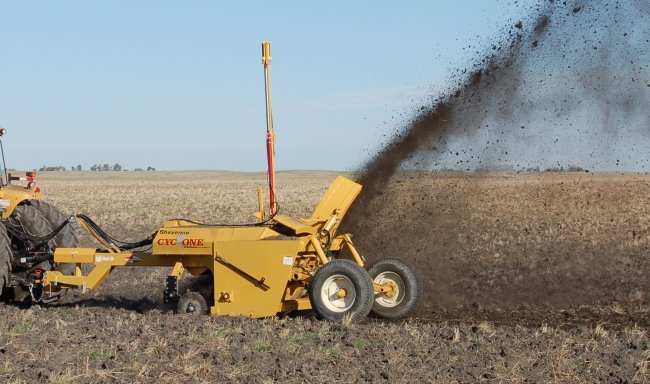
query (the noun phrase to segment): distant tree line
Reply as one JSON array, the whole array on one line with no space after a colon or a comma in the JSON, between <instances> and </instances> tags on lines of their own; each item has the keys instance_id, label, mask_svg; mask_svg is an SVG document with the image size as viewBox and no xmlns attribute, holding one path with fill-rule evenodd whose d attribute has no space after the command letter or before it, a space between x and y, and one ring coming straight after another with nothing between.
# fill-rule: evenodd
<instances>
[{"instance_id":1,"label":"distant tree line","mask_svg":"<svg viewBox=\"0 0 650 384\"><path fill-rule=\"evenodd\" d=\"M95 164L90 167L90 171L129 171L125 169L118 163L111 165L107 163L102 164ZM40 171L67 171L67 168L63 166L50 166L44 165L37 170ZM82 164L70 166L70 171L84 171ZM156 171L156 168L150 166L145 169L139 168L135 168L134 171Z\"/></svg>"},{"instance_id":2,"label":"distant tree line","mask_svg":"<svg viewBox=\"0 0 650 384\"><path fill-rule=\"evenodd\" d=\"M45 166L45 165L38 169L38 171L66 171L66 168L63 166Z\"/></svg>"},{"instance_id":3,"label":"distant tree line","mask_svg":"<svg viewBox=\"0 0 650 384\"><path fill-rule=\"evenodd\" d=\"M557 167L550 167L545 169L544 172L588 172L590 171L579 166L571 165L570 165L566 167L566 168L561 166Z\"/></svg>"},{"instance_id":4,"label":"distant tree line","mask_svg":"<svg viewBox=\"0 0 650 384\"><path fill-rule=\"evenodd\" d=\"M91 172L92 171L122 171L122 166L118 163L111 165L110 165L106 163L102 164L95 164L90 167Z\"/></svg>"},{"instance_id":5,"label":"distant tree line","mask_svg":"<svg viewBox=\"0 0 650 384\"><path fill-rule=\"evenodd\" d=\"M503 171L514 171L518 172L522 171L529 172L549 172L553 173L570 172L584 172L588 173L589 170L577 165L569 165L565 167L560 165L551 167L541 168L539 166L523 168L507 168L485 167L479 167L474 170L474 172L479 173L485 173ZM442 171L448 171L453 172L453 169L447 170Z\"/></svg>"}]
</instances>

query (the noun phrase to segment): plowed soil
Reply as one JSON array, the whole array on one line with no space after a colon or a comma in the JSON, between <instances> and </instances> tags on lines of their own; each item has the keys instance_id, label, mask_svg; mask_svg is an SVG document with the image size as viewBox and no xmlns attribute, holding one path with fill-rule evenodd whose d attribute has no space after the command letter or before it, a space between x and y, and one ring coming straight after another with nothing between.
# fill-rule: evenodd
<instances>
[{"instance_id":1,"label":"plowed soil","mask_svg":"<svg viewBox=\"0 0 650 384\"><path fill-rule=\"evenodd\" d=\"M356 220L354 239L368 259L397 255L417 266L424 294L418 312L410 319L394 323L371 319L359 324L337 324L315 320L309 315L266 319L191 317L172 314L162 303L162 291L166 269L140 267L117 269L97 291L71 292L57 305L23 308L13 305L0 305L0 380L13 383L52 382L62 383L141 382L477 382L481 381L518 382L648 382L650 358L648 333L650 219L649 176L642 174L544 173L443 173L401 172L384 192L363 207L373 221ZM248 222L256 206L255 187L264 183L264 175L211 172L155 173L67 173L40 174L40 183L54 205L66 212L85 212L113 236L136 241L158 228L164 219L181 217L208 222ZM278 191L283 212L307 217L335 174L327 172L280 173ZM188 277L184 287L201 283Z\"/></svg>"},{"instance_id":2,"label":"plowed soil","mask_svg":"<svg viewBox=\"0 0 650 384\"><path fill-rule=\"evenodd\" d=\"M425 300L420 316L439 320L470 319L515 324L553 324L606 322L610 324L634 323L648 325L646 304L649 287L647 277L650 273L647 192L649 179L644 175L573 173L470 174L403 172L394 178L385 191L378 195L365 206L372 214L362 215L354 225L355 238L366 254L401 255L411 260L424 276Z\"/></svg>"}]
</instances>

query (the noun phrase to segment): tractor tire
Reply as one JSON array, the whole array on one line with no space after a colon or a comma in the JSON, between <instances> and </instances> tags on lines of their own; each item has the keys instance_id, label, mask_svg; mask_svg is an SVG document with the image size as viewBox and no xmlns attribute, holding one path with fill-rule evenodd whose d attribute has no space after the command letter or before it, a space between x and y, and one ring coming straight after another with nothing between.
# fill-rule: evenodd
<instances>
[{"instance_id":1,"label":"tractor tire","mask_svg":"<svg viewBox=\"0 0 650 384\"><path fill-rule=\"evenodd\" d=\"M178 314L203 315L208 313L208 307L207 303L205 299L202 295L197 292L187 292L181 296L178 302L177 311Z\"/></svg>"},{"instance_id":2,"label":"tractor tire","mask_svg":"<svg viewBox=\"0 0 650 384\"><path fill-rule=\"evenodd\" d=\"M34 236L44 236L50 233L68 218L56 208L45 201L37 200L31 200L16 207L9 220L14 225L22 226L23 229ZM69 223L52 239L48 242L50 247L77 247L78 240L73 223ZM67 263L56 265L57 270L65 274L72 274L74 271L74 264ZM46 270L51 268L42 268Z\"/></svg>"},{"instance_id":3,"label":"tractor tire","mask_svg":"<svg viewBox=\"0 0 650 384\"><path fill-rule=\"evenodd\" d=\"M320 320L341 321L348 318L351 322L359 322L366 318L373 306L373 289L372 282L367 272L355 262L344 259L338 259L325 264L316 271L309 286L309 298L316 317Z\"/></svg>"},{"instance_id":4,"label":"tractor tire","mask_svg":"<svg viewBox=\"0 0 650 384\"><path fill-rule=\"evenodd\" d=\"M392 258L383 258L375 261L368 266L368 271L373 282L380 285L391 284L393 291L387 293L377 292L374 296L374 301L371 312L372 316L393 320L401 319L410 315L417 307L421 294L421 288L416 274L412 266L408 263L400 259Z\"/></svg>"},{"instance_id":5,"label":"tractor tire","mask_svg":"<svg viewBox=\"0 0 650 384\"><path fill-rule=\"evenodd\" d=\"M69 217L65 215L58 209L47 202L42 200L32 200L31 205L36 208L51 225L52 229L56 228L69 218ZM78 226L76 222L72 221L61 230L53 240L53 245L61 247L76 247L79 242L77 235L77 228Z\"/></svg>"},{"instance_id":6,"label":"tractor tire","mask_svg":"<svg viewBox=\"0 0 650 384\"><path fill-rule=\"evenodd\" d=\"M6 230L5 226L0 224L0 297L3 296L3 291L11 285L11 270L12 272L11 263L12 253L9 239Z\"/></svg>"}]
</instances>

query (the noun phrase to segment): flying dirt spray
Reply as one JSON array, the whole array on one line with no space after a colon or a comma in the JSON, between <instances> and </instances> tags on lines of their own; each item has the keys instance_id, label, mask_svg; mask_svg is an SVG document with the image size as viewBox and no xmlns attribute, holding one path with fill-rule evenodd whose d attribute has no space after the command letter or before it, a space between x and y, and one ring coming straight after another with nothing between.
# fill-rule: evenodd
<instances>
[{"instance_id":1,"label":"flying dirt spray","mask_svg":"<svg viewBox=\"0 0 650 384\"><path fill-rule=\"evenodd\" d=\"M430 176L431 170L452 168L462 170L497 169L519 170L575 167L596 170L647 170L650 166L646 148L650 145L650 115L646 112L650 102L650 22L650 3L632 1L544 1L532 10L529 18L512 22L498 41L487 47L471 69L455 73L456 86L417 113L410 123L370 160L361 171L358 179L365 189L347 219L346 228L356 235L368 258L397 254L410 258L430 281L425 284L425 299L431 306L478 305L511 306L528 305L569 305L588 304L607 296L608 285L599 272L613 266L608 251L594 250L591 271L578 271L570 264L553 266L542 280L538 270L517 270L510 280L481 281L481 271L495 267L469 258L455 258L454 255L472 254L458 237L472 220L472 207L465 203L467 193L481 187L480 173L458 183L453 189L434 196L425 181L420 187L407 187L405 180L417 180L422 170ZM534 250L541 255L575 252L549 244L548 249ZM565 289L576 277L582 282L578 288ZM527 282L513 286L512 281Z\"/></svg>"}]
</instances>

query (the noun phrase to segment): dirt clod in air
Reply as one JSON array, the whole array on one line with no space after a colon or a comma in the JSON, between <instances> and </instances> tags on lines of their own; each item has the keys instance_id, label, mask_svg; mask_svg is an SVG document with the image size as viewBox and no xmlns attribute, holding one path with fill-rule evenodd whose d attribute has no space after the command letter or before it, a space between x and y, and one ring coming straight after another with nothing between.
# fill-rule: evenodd
<instances>
[{"instance_id":1,"label":"dirt clod in air","mask_svg":"<svg viewBox=\"0 0 650 384\"><path fill-rule=\"evenodd\" d=\"M493 313L515 309L536 312L548 307L561 308L617 303L625 307L638 290L648 292L649 263L634 255L648 251L646 244L629 245L623 228L609 228L604 213L589 210L602 199L634 200L623 191L598 190L601 197L587 193L596 187L584 179L511 181L504 177L503 185L494 185L496 176L485 176L487 170L646 170L650 165L646 150L650 142L650 91L642 85L650 78L649 7L639 1L541 2L527 19L514 21L496 42L487 45L483 55L454 75L455 83L445 94L432 96L432 102L418 112L360 171L358 180L365 188L344 223L368 258L398 255L413 262L423 278L425 310L438 313L461 307ZM563 183L579 183L586 196L568 195ZM511 199L485 200L496 187L511 195ZM583 220L601 223L583 228ZM443 172L439 170L470 171L464 174ZM604 226L619 235L606 236ZM555 216L546 216L551 209Z\"/></svg>"}]
</instances>

